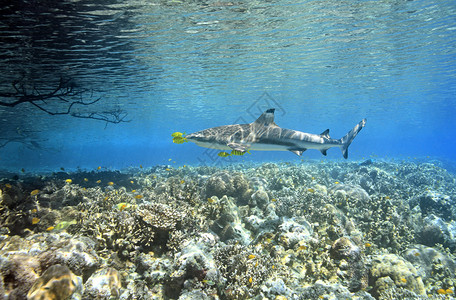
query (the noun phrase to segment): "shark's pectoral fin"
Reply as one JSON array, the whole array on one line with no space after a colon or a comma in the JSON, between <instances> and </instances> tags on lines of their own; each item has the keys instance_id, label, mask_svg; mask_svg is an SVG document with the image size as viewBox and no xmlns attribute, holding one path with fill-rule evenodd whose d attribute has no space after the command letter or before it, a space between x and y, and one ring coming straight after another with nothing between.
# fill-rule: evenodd
<instances>
[{"instance_id":1,"label":"shark's pectoral fin","mask_svg":"<svg viewBox=\"0 0 456 300\"><path fill-rule=\"evenodd\" d=\"M303 152L307 150L306 148L302 148L298 149L290 149L288 150L299 156L301 156Z\"/></svg>"},{"instance_id":2,"label":"shark's pectoral fin","mask_svg":"<svg viewBox=\"0 0 456 300\"><path fill-rule=\"evenodd\" d=\"M250 148L250 145L248 144L231 143L230 143L229 143L226 145L234 150L239 151L244 153L245 152Z\"/></svg>"},{"instance_id":3,"label":"shark's pectoral fin","mask_svg":"<svg viewBox=\"0 0 456 300\"><path fill-rule=\"evenodd\" d=\"M327 154L327 149L324 149L320 150L323 155L326 156Z\"/></svg>"}]
</instances>

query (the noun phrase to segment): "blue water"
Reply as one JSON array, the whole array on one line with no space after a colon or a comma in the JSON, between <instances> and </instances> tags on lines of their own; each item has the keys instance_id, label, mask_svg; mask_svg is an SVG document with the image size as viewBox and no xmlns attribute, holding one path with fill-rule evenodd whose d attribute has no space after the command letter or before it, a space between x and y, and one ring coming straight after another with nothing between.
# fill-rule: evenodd
<instances>
[{"instance_id":1,"label":"blue water","mask_svg":"<svg viewBox=\"0 0 456 300\"><path fill-rule=\"evenodd\" d=\"M300 161L301 157L288 152L258 152L224 161L214 153L190 143L172 144L171 133L179 131L188 133L215 126L252 121L266 108L276 107L276 122L279 126L311 133L320 133L328 127L333 138L341 137L364 117L368 123L350 146L348 159L431 159L456 160L455 128L456 98L456 1L270 1L266 2L186 1L93 1L60 2L42 7L38 4L12 4L2 7L0 26L1 73L0 93L13 93L12 83L17 80L26 84L28 95L57 87L60 77L71 78L76 89L85 90L80 99L90 101L100 97L100 101L90 106L75 105L73 112L104 112L118 109L128 114L124 122L117 124L62 115L51 116L27 102L11 107L0 106L0 168L15 171L47 170L106 167L115 169L141 165L145 167L161 164L217 164L277 160ZM343 159L339 149L330 149L326 158L314 150L305 151L303 159ZM39 102L49 109L66 111L66 104Z\"/></svg>"}]
</instances>

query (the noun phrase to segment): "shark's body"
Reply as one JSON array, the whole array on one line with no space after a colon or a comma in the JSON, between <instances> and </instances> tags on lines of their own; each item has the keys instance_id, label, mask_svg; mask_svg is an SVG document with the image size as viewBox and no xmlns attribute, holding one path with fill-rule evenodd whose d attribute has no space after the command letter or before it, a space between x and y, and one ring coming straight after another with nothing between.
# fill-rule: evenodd
<instances>
[{"instance_id":1,"label":"shark's body","mask_svg":"<svg viewBox=\"0 0 456 300\"><path fill-rule=\"evenodd\" d=\"M244 152L249 150L272 151L290 151L298 155L302 155L302 153L308 149L315 149L320 151L324 156L329 148L335 147L339 147L343 154L344 158L348 158L348 147L361 129L365 126L366 120L365 118L341 139L333 139L329 137L329 128L319 135L306 133L289 129L281 128L274 123L274 113L275 109L267 109L255 122L248 124L240 124L215 127L196 132L185 136L187 140L195 143L199 146L209 148L224 150L234 150Z\"/></svg>"}]
</instances>

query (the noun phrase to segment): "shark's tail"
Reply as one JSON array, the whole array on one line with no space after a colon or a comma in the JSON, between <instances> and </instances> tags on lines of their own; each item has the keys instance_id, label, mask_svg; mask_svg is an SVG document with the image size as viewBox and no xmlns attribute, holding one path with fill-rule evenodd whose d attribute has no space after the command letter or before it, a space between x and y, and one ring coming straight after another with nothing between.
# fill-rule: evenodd
<instances>
[{"instance_id":1,"label":"shark's tail","mask_svg":"<svg viewBox=\"0 0 456 300\"><path fill-rule=\"evenodd\" d=\"M347 133L344 137L340 139L341 145L340 147L344 158L347 159L348 157L348 148L360 130L364 127L366 123L366 119L364 119L358 123L354 128Z\"/></svg>"}]
</instances>

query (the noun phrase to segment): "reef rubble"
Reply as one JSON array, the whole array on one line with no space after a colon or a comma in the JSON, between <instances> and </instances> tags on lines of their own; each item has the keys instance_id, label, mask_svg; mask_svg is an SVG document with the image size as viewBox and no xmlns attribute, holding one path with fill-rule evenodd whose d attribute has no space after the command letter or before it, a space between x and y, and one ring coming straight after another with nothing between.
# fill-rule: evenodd
<instances>
[{"instance_id":1,"label":"reef rubble","mask_svg":"<svg viewBox=\"0 0 456 300\"><path fill-rule=\"evenodd\" d=\"M49 174L4 175L0 180L0 299L307 299L452 299L456 286L456 177L435 160L415 161L392 161L370 160L369 162L311 161L252 164L235 164L224 167L194 166L159 166L137 170L60 172Z\"/></svg>"}]
</instances>

